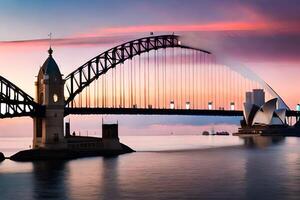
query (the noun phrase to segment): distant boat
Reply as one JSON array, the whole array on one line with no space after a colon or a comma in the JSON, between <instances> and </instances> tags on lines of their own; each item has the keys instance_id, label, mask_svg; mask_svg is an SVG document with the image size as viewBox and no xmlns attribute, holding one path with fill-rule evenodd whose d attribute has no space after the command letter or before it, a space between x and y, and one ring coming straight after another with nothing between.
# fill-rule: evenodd
<instances>
[{"instance_id":1,"label":"distant boat","mask_svg":"<svg viewBox=\"0 0 300 200\"><path fill-rule=\"evenodd\" d=\"M210 135L208 131L204 131L203 130L202 135L207 135L205 136Z\"/></svg>"},{"instance_id":2,"label":"distant boat","mask_svg":"<svg viewBox=\"0 0 300 200\"><path fill-rule=\"evenodd\" d=\"M226 131L222 131L220 132L216 132L215 136L216 135L220 135L225 136L231 135Z\"/></svg>"}]
</instances>

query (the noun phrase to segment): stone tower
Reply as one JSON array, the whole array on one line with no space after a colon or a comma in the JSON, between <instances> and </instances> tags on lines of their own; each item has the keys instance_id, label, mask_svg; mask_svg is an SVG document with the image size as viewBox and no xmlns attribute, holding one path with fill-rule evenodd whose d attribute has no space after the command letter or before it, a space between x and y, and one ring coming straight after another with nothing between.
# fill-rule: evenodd
<instances>
[{"instance_id":1,"label":"stone tower","mask_svg":"<svg viewBox=\"0 0 300 200\"><path fill-rule=\"evenodd\" d=\"M53 51L50 46L50 49L48 50L49 56L40 69L38 75L36 83L35 81L36 91L36 102L45 107L45 117L38 117L34 118L34 131L33 148L44 148L53 149L66 148L66 143L64 137L64 129L63 125L64 117L64 81L61 74L58 66L52 56Z\"/></svg>"}]
</instances>

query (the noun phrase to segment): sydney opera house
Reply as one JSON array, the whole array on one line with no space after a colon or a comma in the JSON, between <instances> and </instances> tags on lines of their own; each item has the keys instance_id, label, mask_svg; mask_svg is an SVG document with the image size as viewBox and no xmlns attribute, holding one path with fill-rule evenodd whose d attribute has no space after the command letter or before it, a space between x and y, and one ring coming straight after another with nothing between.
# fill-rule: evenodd
<instances>
[{"instance_id":1,"label":"sydney opera house","mask_svg":"<svg viewBox=\"0 0 300 200\"><path fill-rule=\"evenodd\" d=\"M286 135L284 134L290 135L299 134L300 132L299 124L297 123L293 126L289 126L286 120L286 109L278 109L278 99L276 98L271 99L265 102L265 95L263 89L256 89L251 92L246 92L246 100L244 104L243 111L244 116L242 121L241 119L241 127L238 132L238 134L249 134L272 135Z\"/></svg>"},{"instance_id":2,"label":"sydney opera house","mask_svg":"<svg viewBox=\"0 0 300 200\"><path fill-rule=\"evenodd\" d=\"M257 126L278 125L285 125L286 123L285 119L286 117L286 109L276 109L277 107L277 98L275 98L270 100L263 104L263 105L259 106L255 104L250 104L244 103L244 108L243 112L246 126Z\"/></svg>"}]
</instances>

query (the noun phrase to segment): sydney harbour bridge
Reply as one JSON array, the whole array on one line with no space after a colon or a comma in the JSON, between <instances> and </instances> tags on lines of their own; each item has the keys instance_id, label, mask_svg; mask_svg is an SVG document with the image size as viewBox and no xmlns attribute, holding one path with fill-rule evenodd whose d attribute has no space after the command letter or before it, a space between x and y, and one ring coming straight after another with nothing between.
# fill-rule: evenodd
<instances>
[{"instance_id":1,"label":"sydney harbour bridge","mask_svg":"<svg viewBox=\"0 0 300 200\"><path fill-rule=\"evenodd\" d=\"M76 69L64 78L64 116L72 114L126 114L189 115L236 116L241 116L245 93L254 89L263 89L266 93L266 99L278 98L280 106L287 108L287 116L298 116L299 112L290 110L279 95L267 84L259 78L248 77L237 69L227 65L217 62L216 56L211 52L184 44L177 35L160 35L141 38L118 45L96 56L82 65L73 69ZM0 118L8 118L25 116L36 117L45 117L45 105L36 100L7 79L0 75Z\"/></svg>"}]
</instances>

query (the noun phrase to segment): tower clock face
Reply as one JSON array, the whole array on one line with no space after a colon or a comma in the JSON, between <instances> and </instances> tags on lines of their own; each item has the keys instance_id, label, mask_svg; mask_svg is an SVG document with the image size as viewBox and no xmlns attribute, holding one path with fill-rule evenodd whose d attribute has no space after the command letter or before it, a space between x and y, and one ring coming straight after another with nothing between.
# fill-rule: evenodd
<instances>
[{"instance_id":1,"label":"tower clock face","mask_svg":"<svg viewBox=\"0 0 300 200\"><path fill-rule=\"evenodd\" d=\"M53 96L53 101L54 103L58 102L58 96L59 95L55 94Z\"/></svg>"}]
</instances>

